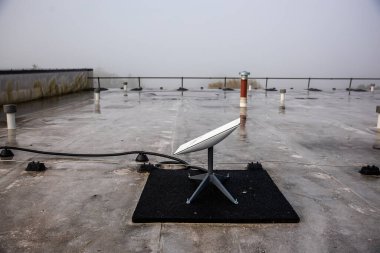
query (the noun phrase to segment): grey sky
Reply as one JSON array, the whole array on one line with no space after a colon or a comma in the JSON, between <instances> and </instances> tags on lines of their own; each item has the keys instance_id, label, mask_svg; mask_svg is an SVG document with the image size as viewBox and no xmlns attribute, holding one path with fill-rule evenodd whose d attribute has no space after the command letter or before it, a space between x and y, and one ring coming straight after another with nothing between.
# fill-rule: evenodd
<instances>
[{"instance_id":1,"label":"grey sky","mask_svg":"<svg viewBox=\"0 0 380 253\"><path fill-rule=\"evenodd\" d=\"M239 71L248 70L255 76L293 76L380 77L380 0L341 0L215 1L172 1L72 0L59 1L55 0L0 0L0 69L31 68L34 63L43 68L58 68L87 67L100 68L120 75L199 76L236 76Z\"/></svg>"}]
</instances>

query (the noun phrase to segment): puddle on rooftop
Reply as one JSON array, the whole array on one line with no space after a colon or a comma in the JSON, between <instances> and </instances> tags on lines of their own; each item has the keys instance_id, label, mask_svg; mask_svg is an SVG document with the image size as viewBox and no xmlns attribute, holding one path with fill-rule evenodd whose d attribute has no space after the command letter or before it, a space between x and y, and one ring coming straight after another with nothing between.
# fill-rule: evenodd
<instances>
[{"instance_id":1,"label":"puddle on rooftop","mask_svg":"<svg viewBox=\"0 0 380 253\"><path fill-rule=\"evenodd\" d=\"M111 105L107 106L105 106L101 109L130 109L136 107L133 105Z\"/></svg>"},{"instance_id":2,"label":"puddle on rooftop","mask_svg":"<svg viewBox=\"0 0 380 253\"><path fill-rule=\"evenodd\" d=\"M214 98L196 98L192 100L201 101L206 101L204 100L208 101L213 100L218 100L218 97ZM218 93L217 95L219 95Z\"/></svg>"},{"instance_id":3,"label":"puddle on rooftop","mask_svg":"<svg viewBox=\"0 0 380 253\"><path fill-rule=\"evenodd\" d=\"M152 98L152 100L156 100L167 101L175 100L179 100L179 98Z\"/></svg>"},{"instance_id":4,"label":"puddle on rooftop","mask_svg":"<svg viewBox=\"0 0 380 253\"><path fill-rule=\"evenodd\" d=\"M204 108L217 109L221 109L226 107L227 106L215 105L202 105L200 106Z\"/></svg>"}]
</instances>

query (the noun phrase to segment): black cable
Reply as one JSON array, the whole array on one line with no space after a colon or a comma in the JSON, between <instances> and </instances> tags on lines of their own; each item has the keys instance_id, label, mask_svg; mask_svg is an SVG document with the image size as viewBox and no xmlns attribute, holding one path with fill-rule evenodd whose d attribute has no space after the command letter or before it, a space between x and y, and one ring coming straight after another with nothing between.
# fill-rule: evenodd
<instances>
[{"instance_id":1,"label":"black cable","mask_svg":"<svg viewBox=\"0 0 380 253\"><path fill-rule=\"evenodd\" d=\"M7 146L2 146L0 149L5 149L16 150L34 153L50 155L61 156L82 157L104 157L119 156L135 154L140 154L140 153L148 155L150 155L167 158L177 161L182 164L188 165L186 164L189 164L185 161L181 159L171 156L154 152L144 151L131 151L115 153L95 154L85 154L65 153L55 152L43 151L31 149L17 147Z\"/></svg>"}]
</instances>

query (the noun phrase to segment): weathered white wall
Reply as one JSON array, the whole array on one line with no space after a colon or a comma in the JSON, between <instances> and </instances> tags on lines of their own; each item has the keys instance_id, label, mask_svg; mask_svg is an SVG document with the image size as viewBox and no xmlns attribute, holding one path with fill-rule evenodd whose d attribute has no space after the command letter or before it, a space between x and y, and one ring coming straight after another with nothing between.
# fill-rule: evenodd
<instances>
[{"instance_id":1,"label":"weathered white wall","mask_svg":"<svg viewBox=\"0 0 380 253\"><path fill-rule=\"evenodd\" d=\"M76 70L54 70L56 71L47 70L45 73L44 70L28 71L23 72L21 71L0 71L0 105L12 103L16 103L28 101L40 98L61 95L75 92L92 87L92 80L87 77L92 77L93 73L92 69Z\"/></svg>"}]
</instances>

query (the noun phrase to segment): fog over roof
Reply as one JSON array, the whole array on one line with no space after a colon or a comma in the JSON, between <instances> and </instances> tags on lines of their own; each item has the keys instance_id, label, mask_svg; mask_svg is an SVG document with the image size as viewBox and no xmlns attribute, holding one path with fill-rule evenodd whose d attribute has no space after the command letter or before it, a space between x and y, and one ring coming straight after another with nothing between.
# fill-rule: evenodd
<instances>
[{"instance_id":1,"label":"fog over roof","mask_svg":"<svg viewBox=\"0 0 380 253\"><path fill-rule=\"evenodd\" d=\"M236 76L239 71L247 70L256 76L336 76L375 77L380 75L380 2L373 0L344 0L330 1L326 0L258 1L202 1L198 0L190 1L131 1L69 0L65 1L49 0L0 0L0 69L19 68L31 68L34 64L42 68L63 68L92 67L119 75L164 75Z\"/></svg>"}]
</instances>

